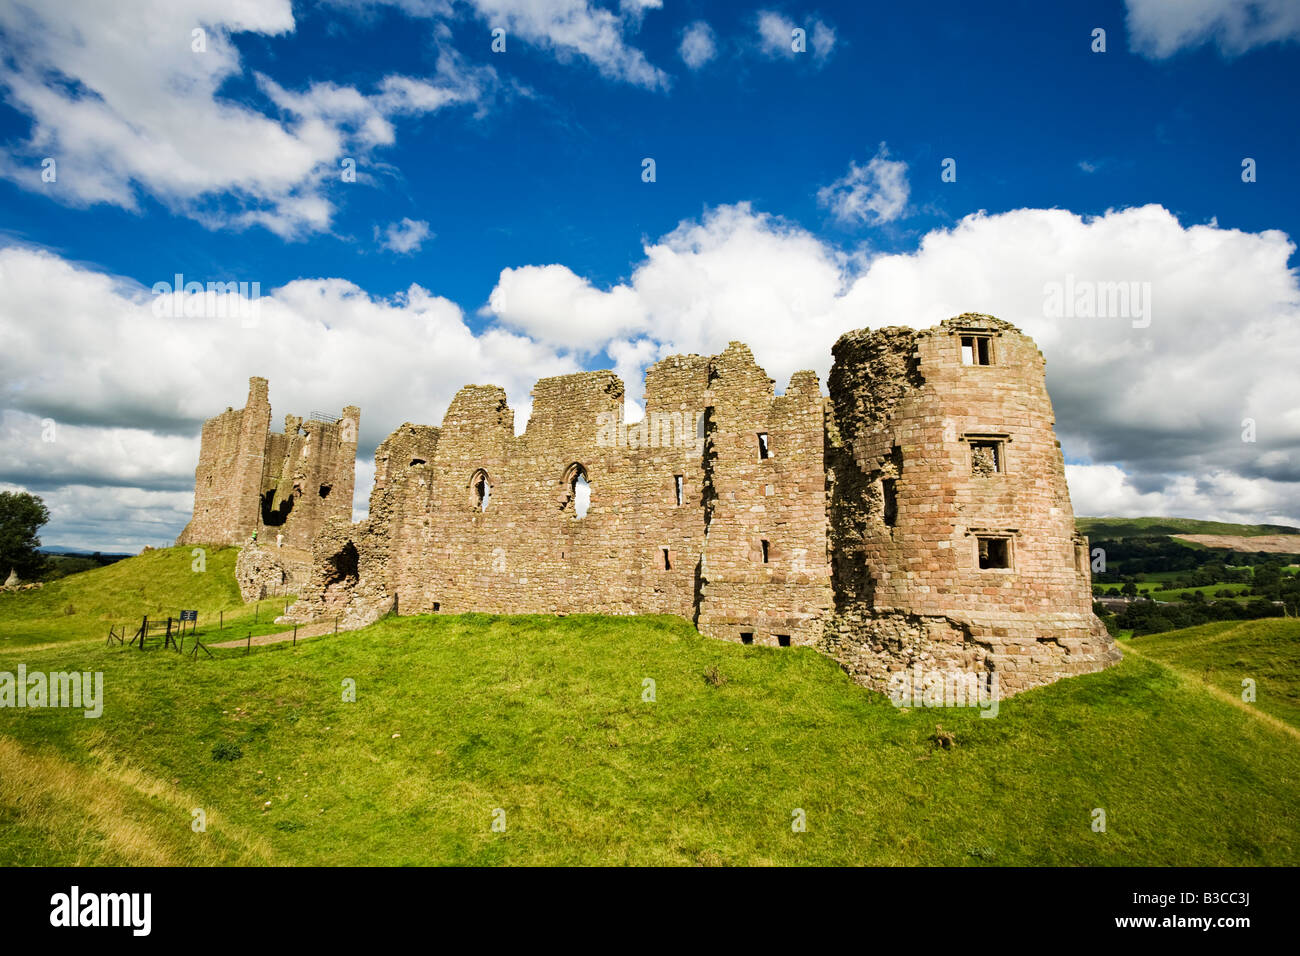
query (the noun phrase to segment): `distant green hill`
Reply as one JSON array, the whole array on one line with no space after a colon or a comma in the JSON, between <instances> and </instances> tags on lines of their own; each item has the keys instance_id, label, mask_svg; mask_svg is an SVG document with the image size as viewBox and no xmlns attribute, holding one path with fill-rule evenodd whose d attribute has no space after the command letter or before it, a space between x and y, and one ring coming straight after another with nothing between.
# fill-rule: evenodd
<instances>
[{"instance_id":1,"label":"distant green hill","mask_svg":"<svg viewBox=\"0 0 1300 956\"><path fill-rule=\"evenodd\" d=\"M1091 538L1115 540L1127 537L1171 535L1176 534L1213 534L1251 536L1283 534L1300 534L1300 528L1278 525L1251 525L1183 518L1155 517L1127 518L1104 518L1076 517L1077 530ZM1296 549L1300 552L1300 540Z\"/></svg>"}]
</instances>

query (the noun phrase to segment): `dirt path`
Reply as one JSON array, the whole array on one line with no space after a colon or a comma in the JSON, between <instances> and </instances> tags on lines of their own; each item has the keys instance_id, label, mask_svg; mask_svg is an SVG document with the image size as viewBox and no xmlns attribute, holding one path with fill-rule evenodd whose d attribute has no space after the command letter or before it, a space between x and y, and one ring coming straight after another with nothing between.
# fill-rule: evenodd
<instances>
[{"instance_id":1,"label":"dirt path","mask_svg":"<svg viewBox=\"0 0 1300 956\"><path fill-rule=\"evenodd\" d=\"M299 626L297 632L297 638L302 639L334 632L335 625L334 621L328 621ZM251 646L262 646L294 640L294 632L291 627L290 630L270 634L256 635L251 638ZM214 648L237 648L249 646L250 640L246 638L206 644L206 646Z\"/></svg>"}]
</instances>

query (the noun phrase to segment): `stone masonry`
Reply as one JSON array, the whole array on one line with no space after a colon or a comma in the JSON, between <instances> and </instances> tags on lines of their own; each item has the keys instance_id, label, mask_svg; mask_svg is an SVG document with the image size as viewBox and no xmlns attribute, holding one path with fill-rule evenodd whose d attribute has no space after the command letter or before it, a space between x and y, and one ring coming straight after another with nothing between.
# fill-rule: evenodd
<instances>
[{"instance_id":1,"label":"stone masonry","mask_svg":"<svg viewBox=\"0 0 1300 956\"><path fill-rule=\"evenodd\" d=\"M885 691L893 674L914 669L974 675L1004 696L1066 676L1100 670L1120 656L1092 610L1087 540L1076 534L1041 354L1030 339L1004 320L967 313L924 331L895 327L847 333L836 343L827 399L813 371L796 372L782 395L740 342L713 356L672 356L647 372L644 419L633 425L623 421L624 384L610 371L587 372L539 380L533 392L533 415L520 436L502 388L470 384L455 395L440 427L403 424L378 447L369 517L352 525L344 508L321 519L312 546L310 579L288 616L303 622L339 615L347 626L360 626L388 613L669 613L690 619L705 635L749 644L810 646L832 656L860 683Z\"/></svg>"},{"instance_id":2,"label":"stone masonry","mask_svg":"<svg viewBox=\"0 0 1300 956\"><path fill-rule=\"evenodd\" d=\"M329 519L350 521L355 477L356 446L360 409L352 405L344 409L341 419L286 417L284 433L270 432L271 411L267 379L255 377L249 380L249 395L244 409L230 409L204 423L196 476L194 513L176 544L248 545L255 531L258 535L258 547L248 546L241 555L241 584L255 572L260 581L287 584L296 578L300 585L309 566L311 544ZM258 596L244 586L245 599Z\"/></svg>"}]
</instances>

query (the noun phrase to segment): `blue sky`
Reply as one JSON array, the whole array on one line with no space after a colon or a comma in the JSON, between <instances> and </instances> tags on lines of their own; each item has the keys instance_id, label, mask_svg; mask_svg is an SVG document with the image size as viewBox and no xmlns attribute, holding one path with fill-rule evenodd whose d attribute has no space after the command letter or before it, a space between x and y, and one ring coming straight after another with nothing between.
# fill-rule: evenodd
<instances>
[{"instance_id":1,"label":"blue sky","mask_svg":"<svg viewBox=\"0 0 1300 956\"><path fill-rule=\"evenodd\" d=\"M542 374L615 366L637 398L639 371L670 350L706 351L742 337L782 388L794 367L826 371L835 334L862 325L928 325L956 311L992 311L1024 327L1044 346L1077 511L1300 521L1300 420L1294 388L1297 223L1295 89L1300 88L1296 3L1147 0L1107 3L765 4L566 0L268 2L241 20L215 0L66 4L59 15L22 0L0 0L4 61L0 123L5 366L0 486L34 489L56 507L46 542L130 549L163 542L183 525L201 418L242 402L248 375L269 376L275 413L362 405L362 455L403 419L436 424L458 385L495 375L525 421L528 382ZM260 329L137 322L150 286L180 272L188 279L257 281L268 300ZM1041 313L1044 276L1155 284L1151 325L1110 320L1065 329ZM340 160L356 159L358 182L341 181ZM59 424L63 438L40 442L38 424ZM1240 440L1245 416L1259 423L1256 442ZM943 159L956 159L956 182L940 181ZM807 50L790 50L792 28L806 31ZM42 182L42 160L54 158L59 179ZM1242 182L1243 158L1256 161L1257 181ZM1203 343L1234 341L1214 362ZM1106 30L1106 52L1092 51L1094 28ZM505 52L490 49L496 26L505 30ZM655 160L655 182L642 181L643 159ZM204 29L207 49L193 50L193 27Z\"/></svg>"}]
</instances>

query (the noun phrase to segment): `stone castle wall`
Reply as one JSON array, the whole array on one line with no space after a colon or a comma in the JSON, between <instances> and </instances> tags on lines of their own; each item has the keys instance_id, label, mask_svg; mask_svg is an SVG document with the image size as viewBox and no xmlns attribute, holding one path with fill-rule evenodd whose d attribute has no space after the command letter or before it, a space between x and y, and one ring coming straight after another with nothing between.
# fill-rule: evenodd
<instances>
[{"instance_id":1,"label":"stone castle wall","mask_svg":"<svg viewBox=\"0 0 1300 956\"><path fill-rule=\"evenodd\" d=\"M546 378L536 384L529 427L518 437L504 391L494 386L466 386L453 399L440 429L403 425L378 449L370 518L356 527L333 526L318 539L312 588L292 611L303 619L334 613L360 624L395 607L402 613L482 611L504 613L670 613L699 622L706 632L776 644L778 631L814 643L816 617L830 606L823 506L822 401L814 374L800 373L782 398L745 347L736 343L720 356L676 356L659 363L647 372L645 418L632 426L624 422L624 385L610 371ZM590 484L589 510L579 517L578 476ZM766 432L773 457L759 460L759 432ZM763 563L761 541L769 540L768 563ZM482 480L489 491L483 508Z\"/></svg>"},{"instance_id":2,"label":"stone castle wall","mask_svg":"<svg viewBox=\"0 0 1300 956\"><path fill-rule=\"evenodd\" d=\"M624 422L624 385L611 371L587 372L540 380L534 389L532 417L520 436L502 388L474 385L460 389L439 427L403 424L378 447L369 518L354 526L345 513L316 511L309 582L289 613L297 621L339 616L352 627L390 613L671 613L691 619L705 635L745 643L812 646L836 658L857 681L884 691L901 671L975 673L1003 695L1111 664L1119 653L1092 611L1086 540L1076 534L1041 354L1030 339L1002 320L969 313L922 332L898 327L847 333L836 344L827 400L813 371L796 372L782 395L740 342L716 356L673 356L647 372L643 422ZM288 429L265 443L277 465L262 465L259 489L293 493L293 458L302 448ZM214 436L247 429L247 409L214 419ZM590 488L590 508L580 515L584 481ZM231 466L231 488L248 482Z\"/></svg>"},{"instance_id":3,"label":"stone castle wall","mask_svg":"<svg viewBox=\"0 0 1300 956\"><path fill-rule=\"evenodd\" d=\"M278 538L285 548L308 553L316 536L328 520L351 520L359 408L350 405L337 422L286 416L284 433L270 432L271 409L266 378L251 377L248 398L244 409L230 409L204 423L196 475L194 515L177 540L177 544L245 545L256 531L262 546L275 545Z\"/></svg>"}]
</instances>

